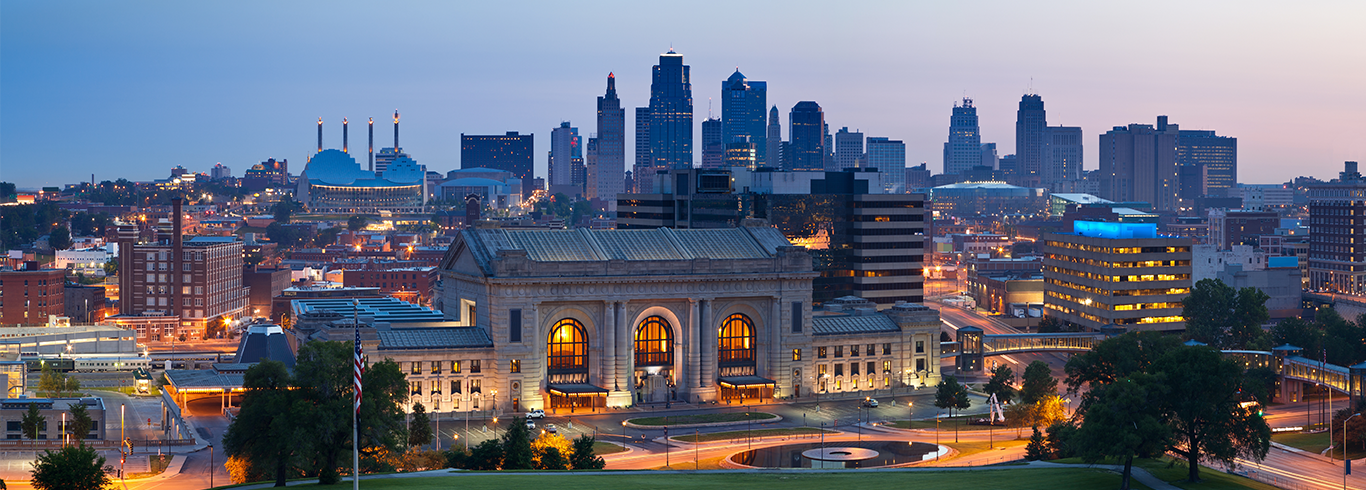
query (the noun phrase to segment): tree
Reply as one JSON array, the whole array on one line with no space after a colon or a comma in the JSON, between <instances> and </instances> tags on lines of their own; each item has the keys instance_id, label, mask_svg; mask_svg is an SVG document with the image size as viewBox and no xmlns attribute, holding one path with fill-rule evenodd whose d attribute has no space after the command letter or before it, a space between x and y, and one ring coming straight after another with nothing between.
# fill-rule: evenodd
<instances>
[{"instance_id":1,"label":"tree","mask_svg":"<svg viewBox=\"0 0 1366 490\"><path fill-rule=\"evenodd\" d=\"M220 334L226 331L226 318L219 316L210 321L206 325L204 336L203 335L204 340L209 340L218 338Z\"/></svg>"},{"instance_id":2,"label":"tree","mask_svg":"<svg viewBox=\"0 0 1366 490\"><path fill-rule=\"evenodd\" d=\"M368 220L365 216L353 215L347 219L347 229L350 231L359 231L365 229Z\"/></svg>"},{"instance_id":3,"label":"tree","mask_svg":"<svg viewBox=\"0 0 1366 490\"><path fill-rule=\"evenodd\" d=\"M118 265L117 256L108 260L103 266L106 276L112 276L118 274Z\"/></svg>"},{"instance_id":4,"label":"tree","mask_svg":"<svg viewBox=\"0 0 1366 490\"><path fill-rule=\"evenodd\" d=\"M1011 368L1007 364L1002 364L991 370L991 376L988 382L984 385L983 390L988 395L995 395L999 403L1008 404L1015 396L1015 390L1010 384L1013 378L1014 374Z\"/></svg>"},{"instance_id":5,"label":"tree","mask_svg":"<svg viewBox=\"0 0 1366 490\"><path fill-rule=\"evenodd\" d=\"M578 470L583 469L594 469L599 470L605 468L605 462L602 457L595 455L594 445L596 441L595 437L584 434L573 441L573 452L570 462L572 469Z\"/></svg>"},{"instance_id":6,"label":"tree","mask_svg":"<svg viewBox=\"0 0 1366 490\"><path fill-rule=\"evenodd\" d=\"M1324 338L1324 331L1298 317L1292 317L1281 320L1273 327L1271 332L1273 345L1279 346L1287 344L1302 348L1304 353L1315 353L1320 352Z\"/></svg>"},{"instance_id":7,"label":"tree","mask_svg":"<svg viewBox=\"0 0 1366 490\"><path fill-rule=\"evenodd\" d=\"M104 467L106 460L93 447L82 445L71 445L56 451L46 450L33 464L31 483L34 488L41 490L100 490L112 484L106 472L113 469Z\"/></svg>"},{"instance_id":8,"label":"tree","mask_svg":"<svg viewBox=\"0 0 1366 490\"><path fill-rule=\"evenodd\" d=\"M1045 437L1051 457L1057 459L1073 457L1076 452L1073 443L1078 428L1069 421L1063 420L1047 426Z\"/></svg>"},{"instance_id":9,"label":"tree","mask_svg":"<svg viewBox=\"0 0 1366 490\"><path fill-rule=\"evenodd\" d=\"M1036 461L1048 459L1048 449L1043 435L1037 425L1033 426L1032 435L1026 447L1026 454L1025 459L1031 461Z\"/></svg>"},{"instance_id":10,"label":"tree","mask_svg":"<svg viewBox=\"0 0 1366 490\"><path fill-rule=\"evenodd\" d=\"M1229 332L1229 344L1224 348L1265 350L1271 348L1269 336L1262 326L1270 320L1269 310L1265 307L1269 296L1258 288L1244 287L1239 290L1234 305L1234 317L1236 321L1231 324Z\"/></svg>"},{"instance_id":11,"label":"tree","mask_svg":"<svg viewBox=\"0 0 1366 490\"><path fill-rule=\"evenodd\" d=\"M1261 415L1241 406L1238 393L1243 377L1242 369L1233 360L1223 358L1218 351L1208 347L1183 347L1167 353L1153 367L1157 373L1165 373L1165 393L1157 402L1163 404L1175 434L1167 449L1185 457L1189 466L1189 482L1199 481L1199 464L1202 460L1223 462L1228 467L1234 467L1237 457L1263 460L1269 448L1270 429Z\"/></svg>"},{"instance_id":12,"label":"tree","mask_svg":"<svg viewBox=\"0 0 1366 490\"><path fill-rule=\"evenodd\" d=\"M536 469L551 470L562 470L571 469L568 457L574 452L570 442L559 434L541 434L541 435L531 442L533 465Z\"/></svg>"},{"instance_id":13,"label":"tree","mask_svg":"<svg viewBox=\"0 0 1366 490\"><path fill-rule=\"evenodd\" d=\"M950 415L953 409L957 407L959 403L957 399L959 393L963 391L962 387L954 376L944 376L940 383L936 389L934 404L937 408L946 409L950 410Z\"/></svg>"},{"instance_id":14,"label":"tree","mask_svg":"<svg viewBox=\"0 0 1366 490\"><path fill-rule=\"evenodd\" d=\"M55 250L65 250L71 247L73 245L70 232L66 226L58 226L52 230L49 235L49 247Z\"/></svg>"},{"instance_id":15,"label":"tree","mask_svg":"<svg viewBox=\"0 0 1366 490\"><path fill-rule=\"evenodd\" d=\"M1269 367L1254 367L1246 370L1244 374L1243 391L1257 400L1258 403L1264 407L1271 404L1280 375L1277 370Z\"/></svg>"},{"instance_id":16,"label":"tree","mask_svg":"<svg viewBox=\"0 0 1366 490\"><path fill-rule=\"evenodd\" d=\"M47 398L58 398L67 393L80 390L80 383L78 379L71 378L64 374L53 370L48 364L44 363L41 376L36 390L43 396Z\"/></svg>"},{"instance_id":17,"label":"tree","mask_svg":"<svg viewBox=\"0 0 1366 490\"><path fill-rule=\"evenodd\" d=\"M21 427L23 436L31 440L37 440L40 431L46 427L46 421L40 412L37 404L30 402L21 422Z\"/></svg>"},{"instance_id":18,"label":"tree","mask_svg":"<svg viewBox=\"0 0 1366 490\"><path fill-rule=\"evenodd\" d=\"M72 439L82 444L94 425L94 422L89 415L87 408L83 403L77 402L68 405L71 415L66 427L67 432Z\"/></svg>"},{"instance_id":19,"label":"tree","mask_svg":"<svg viewBox=\"0 0 1366 490\"><path fill-rule=\"evenodd\" d=\"M1182 315L1186 320L1186 337L1220 349L1225 344L1227 336L1226 328L1237 321L1233 316L1236 291L1218 279L1204 279L1195 284L1189 296L1182 300Z\"/></svg>"},{"instance_id":20,"label":"tree","mask_svg":"<svg viewBox=\"0 0 1366 490\"><path fill-rule=\"evenodd\" d=\"M471 451L469 456L466 460L466 468L472 470L486 471L497 470L503 467L504 455L503 446L500 440L496 439L489 439L474 447Z\"/></svg>"},{"instance_id":21,"label":"tree","mask_svg":"<svg viewBox=\"0 0 1366 490\"><path fill-rule=\"evenodd\" d=\"M1064 323L1056 318L1049 316L1044 316L1040 321L1037 327L1037 333L1057 333L1066 331Z\"/></svg>"},{"instance_id":22,"label":"tree","mask_svg":"<svg viewBox=\"0 0 1366 490\"><path fill-rule=\"evenodd\" d=\"M337 238L341 231L341 228L337 227L331 227L319 231L314 238L314 246L320 248L329 246L335 243Z\"/></svg>"},{"instance_id":23,"label":"tree","mask_svg":"<svg viewBox=\"0 0 1366 490\"><path fill-rule=\"evenodd\" d=\"M1138 372L1145 372L1162 354L1182 346L1179 337L1163 335L1159 332L1148 331L1146 332L1132 332L1106 340L1095 346L1089 351L1076 355L1069 359L1065 367L1066 378L1065 382L1070 393L1081 393L1081 386L1107 384Z\"/></svg>"},{"instance_id":24,"label":"tree","mask_svg":"<svg viewBox=\"0 0 1366 490\"><path fill-rule=\"evenodd\" d=\"M291 220L294 213L303 207L290 196L286 197L272 206L272 213L277 223L288 224Z\"/></svg>"},{"instance_id":25,"label":"tree","mask_svg":"<svg viewBox=\"0 0 1366 490\"><path fill-rule=\"evenodd\" d=\"M242 404L237 418L233 420L223 438L224 449L231 462L235 457L242 461L241 472L244 479L251 475L268 475L274 478L276 487L283 487L289 475L295 453L296 442L307 441L300 429L298 421L292 416L298 393L291 389L292 382L291 375L283 363L273 360L265 360L249 368L244 375Z\"/></svg>"},{"instance_id":26,"label":"tree","mask_svg":"<svg viewBox=\"0 0 1366 490\"><path fill-rule=\"evenodd\" d=\"M409 448L417 448L430 443L433 439L433 435L430 419L427 414L424 406L420 403L415 403L412 410L412 417L409 424L408 445Z\"/></svg>"},{"instance_id":27,"label":"tree","mask_svg":"<svg viewBox=\"0 0 1366 490\"><path fill-rule=\"evenodd\" d=\"M1051 369L1046 362L1036 360L1030 363L1026 368L1022 378L1022 387L1020 391L1020 403L1033 404L1049 395L1055 395L1057 391L1057 381L1051 376Z\"/></svg>"},{"instance_id":28,"label":"tree","mask_svg":"<svg viewBox=\"0 0 1366 490\"><path fill-rule=\"evenodd\" d=\"M504 455L502 469L534 469L533 454L528 430L525 423L525 419L521 417L513 417L503 439L503 449Z\"/></svg>"},{"instance_id":29,"label":"tree","mask_svg":"<svg viewBox=\"0 0 1366 490\"><path fill-rule=\"evenodd\" d=\"M1075 435L1075 444L1084 461L1093 463L1105 458L1117 458L1123 462L1121 490L1130 489L1131 470L1134 457L1160 453L1168 444L1171 432L1164 420L1164 415L1159 404L1152 401L1165 397L1163 381L1145 373L1137 373L1131 377L1091 390L1093 402L1085 413L1082 422Z\"/></svg>"}]
</instances>

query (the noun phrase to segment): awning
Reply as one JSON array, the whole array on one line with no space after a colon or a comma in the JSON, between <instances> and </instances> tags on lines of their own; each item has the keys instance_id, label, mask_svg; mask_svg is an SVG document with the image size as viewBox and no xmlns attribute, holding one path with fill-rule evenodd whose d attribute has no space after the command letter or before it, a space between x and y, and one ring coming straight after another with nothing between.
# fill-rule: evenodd
<instances>
[{"instance_id":1,"label":"awning","mask_svg":"<svg viewBox=\"0 0 1366 490\"><path fill-rule=\"evenodd\" d=\"M733 376L731 377L721 377L718 381L720 385L724 387L739 388L767 386L771 386L776 385L775 381L757 376Z\"/></svg>"},{"instance_id":2,"label":"awning","mask_svg":"<svg viewBox=\"0 0 1366 490\"><path fill-rule=\"evenodd\" d=\"M586 383L584 384L552 384L548 385L548 390L552 395L567 396L606 396L609 390Z\"/></svg>"}]
</instances>

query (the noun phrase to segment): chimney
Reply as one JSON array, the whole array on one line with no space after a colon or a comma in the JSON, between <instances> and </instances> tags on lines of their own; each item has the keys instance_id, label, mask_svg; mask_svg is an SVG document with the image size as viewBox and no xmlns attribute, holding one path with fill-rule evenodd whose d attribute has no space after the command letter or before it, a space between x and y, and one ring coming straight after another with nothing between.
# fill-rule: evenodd
<instances>
[{"instance_id":1,"label":"chimney","mask_svg":"<svg viewBox=\"0 0 1366 490\"><path fill-rule=\"evenodd\" d=\"M396 108L393 118L394 122L394 150L396 154L399 150L399 121L400 117L399 113Z\"/></svg>"},{"instance_id":2,"label":"chimney","mask_svg":"<svg viewBox=\"0 0 1366 490\"><path fill-rule=\"evenodd\" d=\"M178 197L172 199L172 207L173 213L172 224L173 228L172 255L170 261L170 272L169 276L173 295L173 303L170 309L176 316L180 315L182 302L180 278L185 271L179 269L175 264L184 264L182 252L182 205L183 199Z\"/></svg>"},{"instance_id":3,"label":"chimney","mask_svg":"<svg viewBox=\"0 0 1366 490\"><path fill-rule=\"evenodd\" d=\"M343 147L342 151L349 154L348 147L348 120L344 116L343 123Z\"/></svg>"},{"instance_id":4,"label":"chimney","mask_svg":"<svg viewBox=\"0 0 1366 490\"><path fill-rule=\"evenodd\" d=\"M373 120L372 116L369 120L369 155L368 159L369 163L369 171L374 172L374 161L373 138Z\"/></svg>"},{"instance_id":5,"label":"chimney","mask_svg":"<svg viewBox=\"0 0 1366 490\"><path fill-rule=\"evenodd\" d=\"M119 264L127 271L133 270L133 262L134 246L139 240L139 230L137 224L118 224L116 228L118 248ZM130 273L118 274L120 291L130 291L124 294L130 299L119 302L119 314L126 315L132 315L134 310L134 303L132 299L133 279L134 274Z\"/></svg>"},{"instance_id":6,"label":"chimney","mask_svg":"<svg viewBox=\"0 0 1366 490\"><path fill-rule=\"evenodd\" d=\"M323 121L321 116L318 121L318 125L317 132L318 130L317 143L317 151L320 152L323 150L323 142L322 127Z\"/></svg>"}]
</instances>

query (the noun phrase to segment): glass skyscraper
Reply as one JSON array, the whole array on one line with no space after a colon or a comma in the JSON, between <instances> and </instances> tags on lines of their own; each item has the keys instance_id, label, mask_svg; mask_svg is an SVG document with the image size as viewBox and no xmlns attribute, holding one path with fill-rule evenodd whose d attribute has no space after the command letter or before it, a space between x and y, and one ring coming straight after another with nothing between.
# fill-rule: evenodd
<instances>
[{"instance_id":1,"label":"glass skyscraper","mask_svg":"<svg viewBox=\"0 0 1366 490\"><path fill-rule=\"evenodd\" d=\"M522 194L524 198L530 197L534 189L533 174L533 160L534 134L522 135L513 131L502 135L471 135L461 134L461 169L480 168L488 168L507 171L522 180Z\"/></svg>"},{"instance_id":2,"label":"glass skyscraper","mask_svg":"<svg viewBox=\"0 0 1366 490\"><path fill-rule=\"evenodd\" d=\"M823 171L827 151L824 138L825 126L822 108L815 101L803 101L798 103L792 108L789 118L790 128L789 133L790 143L789 147L791 151L790 167L783 170L802 171Z\"/></svg>"},{"instance_id":3,"label":"glass skyscraper","mask_svg":"<svg viewBox=\"0 0 1366 490\"><path fill-rule=\"evenodd\" d=\"M1040 186L1048 172L1045 168L1046 162L1045 149L1048 142L1046 136L1047 132L1046 113L1042 98L1035 94L1026 94L1021 99L1017 113L1016 135L1017 178L1024 187L1036 188Z\"/></svg>"},{"instance_id":4,"label":"glass skyscraper","mask_svg":"<svg viewBox=\"0 0 1366 490\"><path fill-rule=\"evenodd\" d=\"M964 98L961 104L955 104L952 115L949 129L948 140L944 145L943 158L943 173L961 174L981 164L982 152L979 121L972 99Z\"/></svg>"},{"instance_id":5,"label":"glass skyscraper","mask_svg":"<svg viewBox=\"0 0 1366 490\"><path fill-rule=\"evenodd\" d=\"M650 148L655 167L692 168L693 124L693 101L691 93L690 66L683 64L683 56L671 50L667 54L661 54L659 64L653 67L650 104L651 119L650 124Z\"/></svg>"},{"instance_id":6,"label":"glass skyscraper","mask_svg":"<svg viewBox=\"0 0 1366 490\"><path fill-rule=\"evenodd\" d=\"M756 153L756 163L766 164L768 148L766 141L766 113L767 105L766 96L767 86L765 81L748 81L738 69L728 79L722 82L722 116L723 122L722 143L728 145L735 143L738 136L746 136L754 146Z\"/></svg>"}]
</instances>

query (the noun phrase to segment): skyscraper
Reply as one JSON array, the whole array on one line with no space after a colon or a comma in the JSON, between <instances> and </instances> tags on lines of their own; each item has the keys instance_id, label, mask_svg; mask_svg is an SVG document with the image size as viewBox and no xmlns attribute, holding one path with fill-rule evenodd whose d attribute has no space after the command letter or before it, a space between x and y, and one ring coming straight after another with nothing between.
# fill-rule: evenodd
<instances>
[{"instance_id":1,"label":"skyscraper","mask_svg":"<svg viewBox=\"0 0 1366 490\"><path fill-rule=\"evenodd\" d=\"M765 161L758 162L760 166L764 167L777 169L783 167L781 151L782 144L781 131L778 109L775 104L770 110L768 120L766 139Z\"/></svg>"},{"instance_id":2,"label":"skyscraper","mask_svg":"<svg viewBox=\"0 0 1366 490\"><path fill-rule=\"evenodd\" d=\"M588 182L587 197L604 201L600 206L609 212L615 210L616 194L624 193L625 151L624 143L625 135L625 113L616 92L614 73L609 73L606 92L603 96L597 98L597 119L596 156L589 165L587 178Z\"/></svg>"},{"instance_id":3,"label":"skyscraper","mask_svg":"<svg viewBox=\"0 0 1366 490\"><path fill-rule=\"evenodd\" d=\"M573 160L582 157L582 152L577 128L571 127L570 122L562 122L560 126L552 130L550 156L548 166L549 186L572 185L574 168Z\"/></svg>"},{"instance_id":4,"label":"skyscraper","mask_svg":"<svg viewBox=\"0 0 1366 490\"><path fill-rule=\"evenodd\" d=\"M981 161L980 166L995 170L999 168L999 159L996 143L983 143L981 146Z\"/></svg>"},{"instance_id":5,"label":"skyscraper","mask_svg":"<svg viewBox=\"0 0 1366 490\"><path fill-rule=\"evenodd\" d=\"M649 107L637 107L635 113L635 161L633 171L633 178L635 187L634 192L642 193L647 192L652 183L654 173L654 165L650 147L650 132L651 112Z\"/></svg>"},{"instance_id":6,"label":"skyscraper","mask_svg":"<svg viewBox=\"0 0 1366 490\"><path fill-rule=\"evenodd\" d=\"M763 164L767 161L766 109L767 105L766 97L767 85L765 81L748 81L738 69L726 80L722 82L722 117L723 123L722 144L729 145L737 142L736 136L747 136L750 143L754 145L756 156L756 163Z\"/></svg>"},{"instance_id":7,"label":"skyscraper","mask_svg":"<svg viewBox=\"0 0 1366 490\"><path fill-rule=\"evenodd\" d=\"M1309 186L1310 245L1308 266L1310 287L1316 290L1325 290L1359 296L1366 293L1366 247L1356 247L1356 241L1366 235L1366 220L1360 219L1366 212L1366 182L1359 170L1358 162L1349 161L1344 163L1344 169L1334 181Z\"/></svg>"},{"instance_id":8,"label":"skyscraper","mask_svg":"<svg viewBox=\"0 0 1366 490\"><path fill-rule=\"evenodd\" d=\"M522 135L515 131L510 131L503 135L471 135L461 134L461 169L480 168L490 168L510 172L522 181L522 195L525 199L530 197L534 189L533 175L534 171L534 134Z\"/></svg>"},{"instance_id":9,"label":"skyscraper","mask_svg":"<svg viewBox=\"0 0 1366 490\"><path fill-rule=\"evenodd\" d=\"M653 67L650 104L651 119L650 126L650 148L655 167L692 168L693 124L692 119L693 111L689 67L683 64L683 56L670 49L669 53L661 54L659 64Z\"/></svg>"},{"instance_id":10,"label":"skyscraper","mask_svg":"<svg viewBox=\"0 0 1366 490\"><path fill-rule=\"evenodd\" d=\"M843 127L835 134L835 159L837 167L835 170L841 170L852 168L859 168L864 155L864 134L860 132L850 132L847 127Z\"/></svg>"},{"instance_id":11,"label":"skyscraper","mask_svg":"<svg viewBox=\"0 0 1366 490\"><path fill-rule=\"evenodd\" d=\"M1051 126L1046 129L1045 138L1046 143L1042 171L1042 178L1043 186L1051 188L1055 192L1064 192L1057 187L1057 183L1081 180L1083 168L1083 132L1081 127Z\"/></svg>"},{"instance_id":12,"label":"skyscraper","mask_svg":"<svg viewBox=\"0 0 1366 490\"><path fill-rule=\"evenodd\" d=\"M730 140L723 140L723 124L722 120L714 118L708 118L702 122L702 168L720 168L723 164L725 149L725 145L723 141L727 142Z\"/></svg>"},{"instance_id":13,"label":"skyscraper","mask_svg":"<svg viewBox=\"0 0 1366 490\"><path fill-rule=\"evenodd\" d=\"M961 174L973 167L981 164L981 142L978 118L972 99L964 98L961 104L955 103L948 132L948 141L944 144L943 159L943 173L950 173Z\"/></svg>"},{"instance_id":14,"label":"skyscraper","mask_svg":"<svg viewBox=\"0 0 1366 490\"><path fill-rule=\"evenodd\" d=\"M802 101L793 106L789 116L790 127L789 132L791 154L790 167L784 170L803 171L823 171L826 152L823 133L825 126L823 111L815 101Z\"/></svg>"},{"instance_id":15,"label":"skyscraper","mask_svg":"<svg viewBox=\"0 0 1366 490\"><path fill-rule=\"evenodd\" d=\"M1044 169L1047 125L1044 103L1038 94L1026 94L1021 99L1017 113L1016 137L1017 178L1024 187L1040 188L1045 173Z\"/></svg>"},{"instance_id":16,"label":"skyscraper","mask_svg":"<svg viewBox=\"0 0 1366 490\"><path fill-rule=\"evenodd\" d=\"M1176 163L1177 132L1166 129L1165 117L1160 120L1161 129L1146 124L1131 124L1127 126L1117 126L1100 137L1099 159L1101 197L1114 201L1127 202L1135 201L1148 202L1158 211L1172 211L1178 207L1179 190L1178 171Z\"/></svg>"},{"instance_id":17,"label":"skyscraper","mask_svg":"<svg viewBox=\"0 0 1366 490\"><path fill-rule=\"evenodd\" d=\"M1217 135L1213 130L1182 130L1178 129L1177 151L1177 164L1184 168L1193 167L1191 174L1199 178L1194 182L1182 182L1183 186L1189 187L1200 196L1214 195L1224 197L1228 189L1236 187L1237 181L1237 138Z\"/></svg>"},{"instance_id":18,"label":"skyscraper","mask_svg":"<svg viewBox=\"0 0 1366 490\"><path fill-rule=\"evenodd\" d=\"M905 183L906 172L905 157L905 146L904 142L883 137L867 137L866 167L875 168L879 171L886 193L903 193L908 192Z\"/></svg>"}]
</instances>

